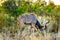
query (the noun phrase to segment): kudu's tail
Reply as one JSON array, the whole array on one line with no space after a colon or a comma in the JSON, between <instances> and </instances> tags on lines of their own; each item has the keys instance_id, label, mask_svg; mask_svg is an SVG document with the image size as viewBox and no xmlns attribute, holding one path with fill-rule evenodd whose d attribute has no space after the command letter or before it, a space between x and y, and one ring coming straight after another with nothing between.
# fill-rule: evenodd
<instances>
[{"instance_id":1,"label":"kudu's tail","mask_svg":"<svg viewBox=\"0 0 60 40\"><path fill-rule=\"evenodd\" d=\"M41 30L39 31L43 31L43 26L41 26L41 25L38 20L37 20L36 24L38 28L39 29Z\"/></svg>"}]
</instances>

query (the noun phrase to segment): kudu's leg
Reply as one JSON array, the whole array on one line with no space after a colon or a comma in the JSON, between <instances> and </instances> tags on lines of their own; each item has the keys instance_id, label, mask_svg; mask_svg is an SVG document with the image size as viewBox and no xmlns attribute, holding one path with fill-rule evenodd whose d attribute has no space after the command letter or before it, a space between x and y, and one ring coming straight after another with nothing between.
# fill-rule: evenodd
<instances>
[{"instance_id":1,"label":"kudu's leg","mask_svg":"<svg viewBox=\"0 0 60 40\"><path fill-rule=\"evenodd\" d=\"M18 29L18 40L22 39L21 38L22 30L21 32L22 28L23 22L17 19L17 23Z\"/></svg>"},{"instance_id":2,"label":"kudu's leg","mask_svg":"<svg viewBox=\"0 0 60 40\"><path fill-rule=\"evenodd\" d=\"M36 30L35 24L31 24L32 29L33 33L34 36L34 30Z\"/></svg>"},{"instance_id":3,"label":"kudu's leg","mask_svg":"<svg viewBox=\"0 0 60 40\"><path fill-rule=\"evenodd\" d=\"M37 26L38 25L33 24L32 23L31 28L34 28L37 32L39 30Z\"/></svg>"},{"instance_id":4,"label":"kudu's leg","mask_svg":"<svg viewBox=\"0 0 60 40\"><path fill-rule=\"evenodd\" d=\"M36 31L40 31L38 27L37 26L36 24L35 27Z\"/></svg>"}]
</instances>

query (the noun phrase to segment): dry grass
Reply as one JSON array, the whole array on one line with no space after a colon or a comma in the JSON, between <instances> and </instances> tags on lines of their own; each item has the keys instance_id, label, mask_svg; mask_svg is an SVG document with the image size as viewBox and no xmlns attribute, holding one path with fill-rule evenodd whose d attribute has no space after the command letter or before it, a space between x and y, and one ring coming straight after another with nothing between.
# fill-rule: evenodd
<instances>
[{"instance_id":1,"label":"dry grass","mask_svg":"<svg viewBox=\"0 0 60 40\"><path fill-rule=\"evenodd\" d=\"M11 33L8 31L4 33L0 33L0 40L60 40L60 37L58 37L54 38L50 33L46 33L44 30L43 33L36 31L32 29L29 30L27 27L21 32L23 33L17 32L19 33ZM34 31L34 32L33 33L33 31Z\"/></svg>"}]
</instances>

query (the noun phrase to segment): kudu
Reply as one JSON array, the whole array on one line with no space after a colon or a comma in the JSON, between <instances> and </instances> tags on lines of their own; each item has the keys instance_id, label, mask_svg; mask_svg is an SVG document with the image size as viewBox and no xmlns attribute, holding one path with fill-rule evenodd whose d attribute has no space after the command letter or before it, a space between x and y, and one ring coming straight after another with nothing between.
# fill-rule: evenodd
<instances>
[{"instance_id":1,"label":"kudu","mask_svg":"<svg viewBox=\"0 0 60 40\"><path fill-rule=\"evenodd\" d=\"M43 25L42 27L38 20L36 16L34 14L28 13L30 14L24 14L20 15L17 19L17 23L19 27L19 28L23 26L25 25L23 24L31 25L31 27L37 29L38 31L38 28L41 32L43 29Z\"/></svg>"}]
</instances>

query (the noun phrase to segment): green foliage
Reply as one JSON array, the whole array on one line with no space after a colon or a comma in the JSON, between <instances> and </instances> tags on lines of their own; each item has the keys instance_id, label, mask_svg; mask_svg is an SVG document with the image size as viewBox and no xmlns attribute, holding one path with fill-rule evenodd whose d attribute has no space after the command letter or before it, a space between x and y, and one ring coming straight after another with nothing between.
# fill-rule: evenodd
<instances>
[{"instance_id":1,"label":"green foliage","mask_svg":"<svg viewBox=\"0 0 60 40\"><path fill-rule=\"evenodd\" d=\"M17 12L16 8L17 9L16 3L15 5L15 1L9 0L11 1L4 1L6 2L2 3L2 6L9 15L10 12L10 15L15 16L16 16Z\"/></svg>"}]
</instances>

